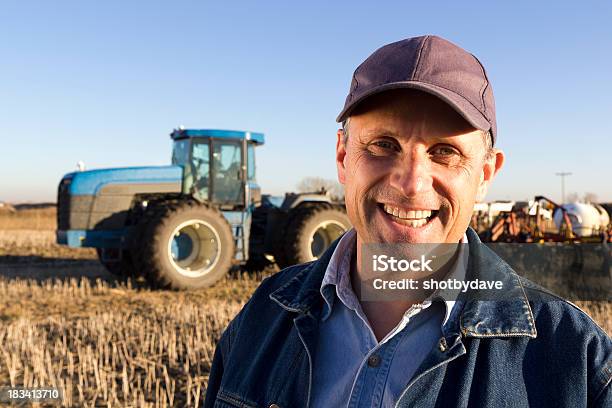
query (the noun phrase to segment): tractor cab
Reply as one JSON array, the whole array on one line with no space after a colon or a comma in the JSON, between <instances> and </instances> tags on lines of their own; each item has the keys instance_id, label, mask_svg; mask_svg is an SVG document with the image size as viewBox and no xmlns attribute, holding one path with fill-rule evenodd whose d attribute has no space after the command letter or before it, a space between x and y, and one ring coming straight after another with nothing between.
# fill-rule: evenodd
<instances>
[{"instance_id":1,"label":"tractor cab","mask_svg":"<svg viewBox=\"0 0 612 408\"><path fill-rule=\"evenodd\" d=\"M172 164L183 167L182 193L193 197L199 201L213 203L223 210L243 210L260 202L261 193L255 179L255 147L264 143L264 135L260 133L225 130L203 129L176 129L170 135L174 142L172 158Z\"/></svg>"}]
</instances>

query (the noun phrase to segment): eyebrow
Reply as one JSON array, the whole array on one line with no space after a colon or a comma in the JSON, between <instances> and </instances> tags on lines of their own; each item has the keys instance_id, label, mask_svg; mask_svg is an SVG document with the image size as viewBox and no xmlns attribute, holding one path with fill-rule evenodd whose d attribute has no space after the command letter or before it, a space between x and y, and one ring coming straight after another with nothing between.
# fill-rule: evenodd
<instances>
[{"instance_id":1,"label":"eyebrow","mask_svg":"<svg viewBox=\"0 0 612 408\"><path fill-rule=\"evenodd\" d=\"M398 133L389 129L381 127L377 127L377 128L370 129L362 133L363 136L378 136L383 135L387 136L398 137Z\"/></svg>"},{"instance_id":2,"label":"eyebrow","mask_svg":"<svg viewBox=\"0 0 612 408\"><path fill-rule=\"evenodd\" d=\"M375 128L369 129L361 133L361 136L365 137L382 136L393 137L399 140L402 139L396 131L383 127L377 127ZM430 135L426 137L418 137L419 139L424 140L428 139L429 141L440 142L447 142L447 143L451 140L456 140L454 135L445 136L441 135Z\"/></svg>"}]
</instances>

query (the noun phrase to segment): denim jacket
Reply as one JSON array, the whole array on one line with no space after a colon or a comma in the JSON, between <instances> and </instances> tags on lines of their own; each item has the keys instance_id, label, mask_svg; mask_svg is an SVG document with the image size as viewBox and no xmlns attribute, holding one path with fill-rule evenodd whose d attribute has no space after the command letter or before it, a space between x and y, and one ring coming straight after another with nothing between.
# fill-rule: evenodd
<instances>
[{"instance_id":1,"label":"denim jacket","mask_svg":"<svg viewBox=\"0 0 612 408\"><path fill-rule=\"evenodd\" d=\"M581 310L520 277L496 254L481 244L476 233L468 228L469 252L468 279L473 279L481 269L494 270L513 300L502 304L493 301L467 300L458 315L444 325L439 343L429 353L412 377L406 379L406 385L396 407L612 407L612 340ZM278 407L309 407L318 326L324 302L320 293L321 282L337 241L319 260L288 268L265 280L225 331L216 348L205 401L205 407Z\"/></svg>"}]
</instances>

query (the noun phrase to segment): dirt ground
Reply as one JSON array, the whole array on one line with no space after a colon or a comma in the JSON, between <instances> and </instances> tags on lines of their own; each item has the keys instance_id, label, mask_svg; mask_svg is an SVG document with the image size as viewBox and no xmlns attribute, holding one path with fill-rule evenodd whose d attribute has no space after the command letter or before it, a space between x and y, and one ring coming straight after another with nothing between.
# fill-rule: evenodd
<instances>
[{"instance_id":1,"label":"dirt ground","mask_svg":"<svg viewBox=\"0 0 612 408\"><path fill-rule=\"evenodd\" d=\"M274 267L255 275L237 270L211 288L182 292L150 290L140 282L117 278L109 273L99 264L94 250L66 248L55 244L54 210L46 209L38 215L32 209L26 214L0 214L0 386L29 386L52 385L62 390L66 406L198 406L202 404L215 345L226 324L238 311L263 278L277 271ZM597 322L608 334L612 333L612 302L590 302L584 301L576 303Z\"/></svg>"}]
</instances>

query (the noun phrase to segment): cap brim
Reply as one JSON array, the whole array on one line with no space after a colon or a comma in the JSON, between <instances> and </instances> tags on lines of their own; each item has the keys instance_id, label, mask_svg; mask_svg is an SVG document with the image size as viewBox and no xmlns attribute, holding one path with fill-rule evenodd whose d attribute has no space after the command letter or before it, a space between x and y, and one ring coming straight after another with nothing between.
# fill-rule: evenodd
<instances>
[{"instance_id":1,"label":"cap brim","mask_svg":"<svg viewBox=\"0 0 612 408\"><path fill-rule=\"evenodd\" d=\"M492 130L491 125L486 117L466 99L454 92L438 86L418 81L404 81L381 85L372 89L360 96L349 104L338 116L336 120L339 123L344 121L354 110L359 104L369 97L389 90L400 89L414 89L429 93L439 98L448 104L464 118L469 123L477 129L485 131Z\"/></svg>"}]
</instances>

